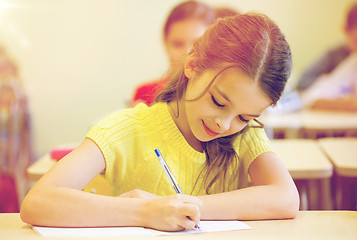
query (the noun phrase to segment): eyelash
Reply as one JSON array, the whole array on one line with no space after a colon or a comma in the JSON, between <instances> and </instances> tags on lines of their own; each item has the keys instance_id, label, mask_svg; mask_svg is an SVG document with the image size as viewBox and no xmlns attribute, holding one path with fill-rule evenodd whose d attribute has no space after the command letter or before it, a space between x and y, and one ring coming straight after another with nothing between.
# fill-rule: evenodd
<instances>
[{"instance_id":1,"label":"eyelash","mask_svg":"<svg viewBox=\"0 0 357 240\"><path fill-rule=\"evenodd\" d=\"M217 102L217 100L213 97L215 96L211 95L212 102L217 106L221 108L222 108L224 107L225 106Z\"/></svg>"},{"instance_id":2,"label":"eyelash","mask_svg":"<svg viewBox=\"0 0 357 240\"><path fill-rule=\"evenodd\" d=\"M240 115L238 115L238 118L242 121L246 123L247 123L250 121L245 119Z\"/></svg>"},{"instance_id":3,"label":"eyelash","mask_svg":"<svg viewBox=\"0 0 357 240\"><path fill-rule=\"evenodd\" d=\"M217 100L213 97L215 96L211 95L211 99L214 104L218 107L221 108L225 107L225 105L223 105L217 102ZM240 120L247 123L250 121L245 119L240 115L238 115L239 120Z\"/></svg>"}]
</instances>

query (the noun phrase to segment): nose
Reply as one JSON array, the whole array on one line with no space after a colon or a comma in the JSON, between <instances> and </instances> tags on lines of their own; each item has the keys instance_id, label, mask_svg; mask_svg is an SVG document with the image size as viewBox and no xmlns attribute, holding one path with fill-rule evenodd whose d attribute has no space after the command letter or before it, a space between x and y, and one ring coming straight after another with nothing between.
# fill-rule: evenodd
<instances>
[{"instance_id":1,"label":"nose","mask_svg":"<svg viewBox=\"0 0 357 240\"><path fill-rule=\"evenodd\" d=\"M215 121L217 125L219 130L221 131L219 132L224 132L229 130L231 126L233 119L234 118L228 117L222 117L220 118L216 118Z\"/></svg>"}]
</instances>

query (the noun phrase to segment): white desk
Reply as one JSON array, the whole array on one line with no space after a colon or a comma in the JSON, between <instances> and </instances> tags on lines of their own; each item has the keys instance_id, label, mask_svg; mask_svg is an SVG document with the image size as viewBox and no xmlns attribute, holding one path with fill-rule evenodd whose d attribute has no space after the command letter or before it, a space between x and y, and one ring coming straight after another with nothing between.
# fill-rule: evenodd
<instances>
[{"instance_id":1,"label":"white desk","mask_svg":"<svg viewBox=\"0 0 357 240\"><path fill-rule=\"evenodd\" d=\"M325 138L317 140L327 154L335 166L336 173L342 176L349 177L357 177L357 138Z\"/></svg>"},{"instance_id":2,"label":"white desk","mask_svg":"<svg viewBox=\"0 0 357 240\"><path fill-rule=\"evenodd\" d=\"M264 124L269 137L273 138L275 132L282 133L284 137L291 138L301 137L310 138L316 138L320 135L327 137L334 137L335 135L342 136L357 136L357 113L351 112L328 111L310 110L302 110L297 112L285 113L273 112L264 114L261 118L261 120Z\"/></svg>"},{"instance_id":3,"label":"white desk","mask_svg":"<svg viewBox=\"0 0 357 240\"><path fill-rule=\"evenodd\" d=\"M330 189L330 178L333 172L333 167L331 163L321 150L316 140L308 139L274 139L272 142L273 151L278 155L280 159L289 171L292 177L295 181L298 187L300 195L301 204L300 208L304 210L311 209L332 209L332 203Z\"/></svg>"},{"instance_id":4,"label":"white desk","mask_svg":"<svg viewBox=\"0 0 357 240\"><path fill-rule=\"evenodd\" d=\"M333 171L333 167L331 163L321 150L316 140L308 139L275 139L271 140L273 149L287 168L294 179L317 179L328 178L332 176Z\"/></svg>"},{"instance_id":5,"label":"white desk","mask_svg":"<svg viewBox=\"0 0 357 240\"><path fill-rule=\"evenodd\" d=\"M336 177L336 209L357 209L357 199L356 201L357 195L357 138L324 138L318 140L318 141L322 148L333 163L335 167Z\"/></svg>"}]
</instances>

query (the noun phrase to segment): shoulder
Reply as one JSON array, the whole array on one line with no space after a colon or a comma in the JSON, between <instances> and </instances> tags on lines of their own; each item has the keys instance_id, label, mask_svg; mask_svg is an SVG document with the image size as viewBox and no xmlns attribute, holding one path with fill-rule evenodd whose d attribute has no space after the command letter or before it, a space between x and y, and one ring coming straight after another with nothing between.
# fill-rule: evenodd
<instances>
[{"instance_id":1,"label":"shoulder","mask_svg":"<svg viewBox=\"0 0 357 240\"><path fill-rule=\"evenodd\" d=\"M125 108L111 113L99 121L95 126L99 128L110 128L116 125L120 125L126 122L131 121L145 117L150 111L148 106L144 104L140 103L142 104L139 104L133 108Z\"/></svg>"},{"instance_id":2,"label":"shoulder","mask_svg":"<svg viewBox=\"0 0 357 240\"><path fill-rule=\"evenodd\" d=\"M257 143L261 142L265 142L270 143L270 142L265 132L264 128L258 127L255 126L258 124L254 123L250 123L250 125L242 134L242 142L245 143L253 143L257 142Z\"/></svg>"},{"instance_id":3,"label":"shoulder","mask_svg":"<svg viewBox=\"0 0 357 240\"><path fill-rule=\"evenodd\" d=\"M134 108L120 110L109 115L89 129L86 137L91 139L99 145L105 146L109 148L120 145L125 146L132 146L140 141L146 141L156 137L158 133L157 129L165 127L162 123L161 116L167 116L168 112L166 103L159 103L149 107L144 104L139 104Z\"/></svg>"},{"instance_id":4,"label":"shoulder","mask_svg":"<svg viewBox=\"0 0 357 240\"><path fill-rule=\"evenodd\" d=\"M270 152L271 150L271 144L265 132L264 128L252 127L253 126L249 127L242 133L238 136L234 143L234 145L236 148L240 157L248 158L251 161L255 159L256 157L265 152Z\"/></svg>"},{"instance_id":5,"label":"shoulder","mask_svg":"<svg viewBox=\"0 0 357 240\"><path fill-rule=\"evenodd\" d=\"M98 127L105 128L110 128L116 125L120 125L122 126L126 124L137 124L144 120L146 122L153 118L160 116L163 112L167 111L167 103L158 103L150 107L145 104L141 103L132 108L127 108L111 113L96 124Z\"/></svg>"}]
</instances>

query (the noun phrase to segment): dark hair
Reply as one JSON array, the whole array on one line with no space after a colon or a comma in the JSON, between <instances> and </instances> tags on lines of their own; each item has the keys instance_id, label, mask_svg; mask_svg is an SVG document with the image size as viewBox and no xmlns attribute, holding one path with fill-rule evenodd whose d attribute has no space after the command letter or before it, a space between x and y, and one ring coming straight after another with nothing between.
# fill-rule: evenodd
<instances>
[{"instance_id":1,"label":"dark hair","mask_svg":"<svg viewBox=\"0 0 357 240\"><path fill-rule=\"evenodd\" d=\"M347 31L353 30L353 29L357 28L357 3L354 3L350 8L348 12L346 22L346 26L345 26Z\"/></svg>"},{"instance_id":2,"label":"dark hair","mask_svg":"<svg viewBox=\"0 0 357 240\"><path fill-rule=\"evenodd\" d=\"M280 97L283 91L291 72L292 60L290 48L283 34L275 23L265 15L256 13L248 13L222 19L218 19L217 22L210 26L202 36L194 42L192 49L190 53L196 55L195 67L195 71L202 71L221 67L223 64L230 67L235 67L240 69L256 81L265 94L272 100L272 104L276 104ZM237 162L238 157L233 146L233 142L237 135L244 131L224 138L220 138L207 142L201 142L206 155L206 163L207 173L205 177L205 182L209 182L206 189L207 194L214 181L222 177L224 182L226 175L226 169ZM169 73L169 82L165 89L157 97L157 101L166 102L176 101L182 98L186 90L188 78L183 74L183 66L180 71L175 73ZM214 172L214 177L209 175ZM237 176L239 171L235 171Z\"/></svg>"},{"instance_id":3,"label":"dark hair","mask_svg":"<svg viewBox=\"0 0 357 240\"><path fill-rule=\"evenodd\" d=\"M195 1L187 1L178 5L172 10L168 16L164 26L164 39L167 36L171 26L175 22L187 19L199 19L201 20L209 26L210 25L214 22L215 18L215 13L213 9L209 6L203 3Z\"/></svg>"}]
</instances>

